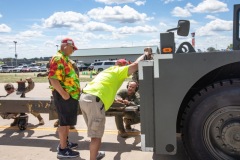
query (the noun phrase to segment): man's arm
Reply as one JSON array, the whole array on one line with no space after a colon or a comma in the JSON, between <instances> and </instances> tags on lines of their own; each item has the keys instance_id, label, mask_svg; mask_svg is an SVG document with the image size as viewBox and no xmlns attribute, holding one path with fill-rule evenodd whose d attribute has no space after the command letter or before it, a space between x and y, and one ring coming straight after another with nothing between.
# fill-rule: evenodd
<instances>
[{"instance_id":1,"label":"man's arm","mask_svg":"<svg viewBox=\"0 0 240 160\"><path fill-rule=\"evenodd\" d=\"M120 89L122 90L118 91L117 96L116 94L115 102L123 103L124 90L126 89Z\"/></svg>"},{"instance_id":2,"label":"man's arm","mask_svg":"<svg viewBox=\"0 0 240 160\"><path fill-rule=\"evenodd\" d=\"M29 92L30 91L34 88L35 85L32 79L31 78L27 78L26 80L28 83L27 87L25 89L25 93Z\"/></svg>"},{"instance_id":3,"label":"man's arm","mask_svg":"<svg viewBox=\"0 0 240 160\"><path fill-rule=\"evenodd\" d=\"M56 90L62 97L62 98L66 100L70 98L70 97L69 93L64 90L61 85L59 81L56 79L49 78L49 80L54 89L56 89Z\"/></svg>"},{"instance_id":4,"label":"man's arm","mask_svg":"<svg viewBox=\"0 0 240 160\"><path fill-rule=\"evenodd\" d=\"M136 92L135 94L135 98L133 102L133 105L139 105L140 103L140 97L139 93Z\"/></svg>"},{"instance_id":5,"label":"man's arm","mask_svg":"<svg viewBox=\"0 0 240 160\"><path fill-rule=\"evenodd\" d=\"M128 74L129 76L133 73L138 70L138 65L139 61L143 60L145 55L144 53L143 55L139 56L141 57L138 57L136 61L129 65Z\"/></svg>"}]
</instances>

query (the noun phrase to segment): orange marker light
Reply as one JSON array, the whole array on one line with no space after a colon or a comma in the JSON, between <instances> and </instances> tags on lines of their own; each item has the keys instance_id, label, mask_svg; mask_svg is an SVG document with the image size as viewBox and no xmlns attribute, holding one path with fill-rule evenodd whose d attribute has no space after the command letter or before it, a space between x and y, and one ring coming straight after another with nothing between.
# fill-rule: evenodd
<instances>
[{"instance_id":1,"label":"orange marker light","mask_svg":"<svg viewBox=\"0 0 240 160\"><path fill-rule=\"evenodd\" d=\"M165 53L172 53L172 48L162 48L162 52Z\"/></svg>"}]
</instances>

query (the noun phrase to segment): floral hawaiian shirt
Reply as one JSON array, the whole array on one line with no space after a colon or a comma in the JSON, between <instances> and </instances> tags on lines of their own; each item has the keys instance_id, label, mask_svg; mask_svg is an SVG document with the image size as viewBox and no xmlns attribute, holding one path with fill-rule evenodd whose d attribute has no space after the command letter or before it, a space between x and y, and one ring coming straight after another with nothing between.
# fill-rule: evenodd
<instances>
[{"instance_id":1,"label":"floral hawaiian shirt","mask_svg":"<svg viewBox=\"0 0 240 160\"><path fill-rule=\"evenodd\" d=\"M58 80L65 91L69 93L72 98L78 100L80 96L80 84L78 76L74 70L74 69L71 62L70 61L68 56L65 56L63 52L59 51L58 51L56 55L53 56L50 62L50 66L49 71L48 78L56 79Z\"/></svg>"}]
</instances>

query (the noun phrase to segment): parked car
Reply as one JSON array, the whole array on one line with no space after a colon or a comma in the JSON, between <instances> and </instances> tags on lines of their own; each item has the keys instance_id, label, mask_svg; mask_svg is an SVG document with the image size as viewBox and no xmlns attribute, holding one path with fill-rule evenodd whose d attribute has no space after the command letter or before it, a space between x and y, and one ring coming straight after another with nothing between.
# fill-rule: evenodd
<instances>
[{"instance_id":1,"label":"parked car","mask_svg":"<svg viewBox=\"0 0 240 160\"><path fill-rule=\"evenodd\" d=\"M88 67L89 72L90 71L94 69L94 63L90 63L92 64L89 66Z\"/></svg>"},{"instance_id":2,"label":"parked car","mask_svg":"<svg viewBox=\"0 0 240 160\"><path fill-rule=\"evenodd\" d=\"M40 67L38 66L32 66L34 67L29 67L29 72L40 72Z\"/></svg>"},{"instance_id":3,"label":"parked car","mask_svg":"<svg viewBox=\"0 0 240 160\"><path fill-rule=\"evenodd\" d=\"M94 70L98 72L102 71L110 67L115 65L116 61L112 61L106 60L108 61L100 61L96 62L92 65L94 65Z\"/></svg>"},{"instance_id":4,"label":"parked car","mask_svg":"<svg viewBox=\"0 0 240 160\"><path fill-rule=\"evenodd\" d=\"M15 66L14 66L2 66L2 73L11 73L14 67L15 69Z\"/></svg>"},{"instance_id":5,"label":"parked car","mask_svg":"<svg viewBox=\"0 0 240 160\"><path fill-rule=\"evenodd\" d=\"M47 72L48 70L46 66L41 66L40 68L40 72Z\"/></svg>"},{"instance_id":6,"label":"parked car","mask_svg":"<svg viewBox=\"0 0 240 160\"><path fill-rule=\"evenodd\" d=\"M21 69L25 66L19 66L17 67L12 69L12 72L21 72ZM26 65L26 67L27 67L27 66Z\"/></svg>"},{"instance_id":7,"label":"parked car","mask_svg":"<svg viewBox=\"0 0 240 160\"><path fill-rule=\"evenodd\" d=\"M83 71L89 69L87 68L89 67L84 64L81 64L77 65L77 66L79 70L79 71Z\"/></svg>"},{"instance_id":8,"label":"parked car","mask_svg":"<svg viewBox=\"0 0 240 160\"><path fill-rule=\"evenodd\" d=\"M27 66L23 66L21 70L19 71L22 72L29 72L29 67Z\"/></svg>"}]
</instances>

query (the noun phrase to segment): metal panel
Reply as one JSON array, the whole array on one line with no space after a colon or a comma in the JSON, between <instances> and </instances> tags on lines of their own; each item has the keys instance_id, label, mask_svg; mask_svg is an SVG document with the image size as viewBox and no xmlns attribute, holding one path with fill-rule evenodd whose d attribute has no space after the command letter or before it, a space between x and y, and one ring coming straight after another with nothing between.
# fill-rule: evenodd
<instances>
[{"instance_id":1,"label":"metal panel","mask_svg":"<svg viewBox=\"0 0 240 160\"><path fill-rule=\"evenodd\" d=\"M154 98L153 93L153 61L144 61L139 63L139 89L141 98L140 103L141 127L141 140L142 150L145 151L153 151L155 139L154 132L154 117L153 98Z\"/></svg>"},{"instance_id":2,"label":"metal panel","mask_svg":"<svg viewBox=\"0 0 240 160\"><path fill-rule=\"evenodd\" d=\"M234 5L234 12L233 17L234 15L233 19L234 17L233 24L233 49L235 50L239 50L240 48L240 33L239 29L240 25L240 5L238 4L239 5Z\"/></svg>"},{"instance_id":3,"label":"metal panel","mask_svg":"<svg viewBox=\"0 0 240 160\"><path fill-rule=\"evenodd\" d=\"M161 59L160 60L161 56L155 56L154 58L154 74L157 73L159 74L159 78L154 78L154 109L155 127L154 125L155 133L155 150L157 154L175 154L177 149L176 142L176 124L178 111L182 101L187 92L193 85L196 82L202 77L211 71L217 68L231 63L238 62L240 59L240 54L236 51L224 53L225 52L205 53L199 54L195 53L181 54L173 54L173 59ZM143 101L147 100L146 97L141 97L142 102ZM155 70L158 69L158 72ZM155 63L157 61L159 62Z\"/></svg>"},{"instance_id":4,"label":"metal panel","mask_svg":"<svg viewBox=\"0 0 240 160\"><path fill-rule=\"evenodd\" d=\"M174 34L173 32L169 32L167 33L160 33L160 51L162 54L162 49L165 48L170 48L172 49L172 53L175 53L175 47Z\"/></svg>"},{"instance_id":5,"label":"metal panel","mask_svg":"<svg viewBox=\"0 0 240 160\"><path fill-rule=\"evenodd\" d=\"M9 97L3 98L3 96L0 100L0 112L21 112L32 113L30 112L34 111L42 113L49 113L49 111L54 109L55 108L50 99L51 98L19 98Z\"/></svg>"}]
</instances>

